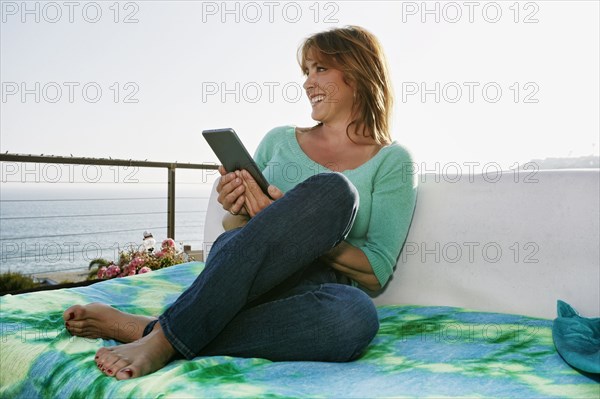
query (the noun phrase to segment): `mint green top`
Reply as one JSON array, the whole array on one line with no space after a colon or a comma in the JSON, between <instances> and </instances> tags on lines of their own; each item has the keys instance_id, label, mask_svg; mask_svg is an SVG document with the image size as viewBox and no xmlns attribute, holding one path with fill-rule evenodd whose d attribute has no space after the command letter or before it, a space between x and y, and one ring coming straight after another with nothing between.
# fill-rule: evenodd
<instances>
[{"instance_id":1,"label":"mint green top","mask_svg":"<svg viewBox=\"0 0 600 399\"><path fill-rule=\"evenodd\" d=\"M355 185L359 195L359 208L353 227L345 240L365 253L380 284L384 286L391 275L407 235L416 202L417 179L411 157L407 150L394 141L389 145L384 147L372 158L357 168L341 172ZM316 174L333 171L309 159L300 146L296 138L294 126L282 126L273 129L267 133L257 148L254 159L268 181L285 193L299 183Z\"/></svg>"}]
</instances>

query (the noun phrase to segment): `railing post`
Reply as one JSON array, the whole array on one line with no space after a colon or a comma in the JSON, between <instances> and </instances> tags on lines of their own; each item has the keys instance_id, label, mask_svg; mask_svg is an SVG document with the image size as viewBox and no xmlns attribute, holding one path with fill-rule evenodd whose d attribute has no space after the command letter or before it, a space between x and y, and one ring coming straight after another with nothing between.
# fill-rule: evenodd
<instances>
[{"instance_id":1,"label":"railing post","mask_svg":"<svg viewBox=\"0 0 600 399\"><path fill-rule=\"evenodd\" d=\"M175 240L175 175L176 167L175 165L171 165L168 170L168 204L167 227L167 237Z\"/></svg>"}]
</instances>

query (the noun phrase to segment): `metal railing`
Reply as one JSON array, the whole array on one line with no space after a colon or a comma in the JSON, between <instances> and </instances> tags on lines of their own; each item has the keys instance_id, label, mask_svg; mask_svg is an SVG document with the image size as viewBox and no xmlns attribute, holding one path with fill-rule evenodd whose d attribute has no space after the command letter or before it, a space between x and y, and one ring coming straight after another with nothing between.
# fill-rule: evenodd
<instances>
[{"instance_id":1,"label":"metal railing","mask_svg":"<svg viewBox=\"0 0 600 399\"><path fill-rule=\"evenodd\" d=\"M167 236L171 238L175 239L175 197L176 169L216 170L219 166L212 164L199 164L170 162L160 162L116 159L80 157L72 157L37 155L13 154L6 153L0 155L0 162L42 163L86 165L99 166L111 166L151 168L162 168L167 169L168 174L167 207Z\"/></svg>"}]
</instances>

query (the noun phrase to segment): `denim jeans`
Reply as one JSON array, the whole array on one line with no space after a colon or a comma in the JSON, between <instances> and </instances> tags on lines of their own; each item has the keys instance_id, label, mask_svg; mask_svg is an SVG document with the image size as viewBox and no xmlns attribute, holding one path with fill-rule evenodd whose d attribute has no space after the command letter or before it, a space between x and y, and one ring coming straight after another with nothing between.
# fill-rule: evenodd
<instances>
[{"instance_id":1,"label":"denim jeans","mask_svg":"<svg viewBox=\"0 0 600 399\"><path fill-rule=\"evenodd\" d=\"M254 217L244 227L224 232L214 243L203 271L192 284L158 319L166 338L179 353L188 359L206 355L227 355L243 357L258 357L277 360L350 361L360 355L378 331L379 323L375 307L369 296L359 289L348 284L348 279L321 261L319 257L344 240L351 228L358 208L358 195L355 188L341 173L324 173L312 177L299 184ZM152 331L153 324L149 324L144 333Z\"/></svg>"}]
</instances>

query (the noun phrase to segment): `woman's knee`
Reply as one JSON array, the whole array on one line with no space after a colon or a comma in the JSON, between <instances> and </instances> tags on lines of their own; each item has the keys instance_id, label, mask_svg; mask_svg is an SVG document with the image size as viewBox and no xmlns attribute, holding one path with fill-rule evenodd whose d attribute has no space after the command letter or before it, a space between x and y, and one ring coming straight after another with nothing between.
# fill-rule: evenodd
<instances>
[{"instance_id":1,"label":"woman's knee","mask_svg":"<svg viewBox=\"0 0 600 399\"><path fill-rule=\"evenodd\" d=\"M323 173L315 175L301 183L301 190L308 190L308 196L313 204L318 204L320 215L326 215L328 219L339 222L339 230L344 239L350 230L354 222L359 206L359 195L357 189L342 173L333 172L331 173Z\"/></svg>"},{"instance_id":2,"label":"woman's knee","mask_svg":"<svg viewBox=\"0 0 600 399\"><path fill-rule=\"evenodd\" d=\"M332 191L339 193L339 196L347 201L349 205L354 205L358 201L359 197L358 191L352 182L344 175L340 173L335 172L333 173L328 173L316 175L321 179L324 186Z\"/></svg>"},{"instance_id":3,"label":"woman's knee","mask_svg":"<svg viewBox=\"0 0 600 399\"><path fill-rule=\"evenodd\" d=\"M315 190L315 194L316 198L325 205L330 204L334 205L335 209L344 208L352 208L357 207L359 199L358 191L350 180L342 174L337 172L332 172L328 173L321 173L313 176L301 183L304 187Z\"/></svg>"},{"instance_id":4,"label":"woman's knee","mask_svg":"<svg viewBox=\"0 0 600 399\"><path fill-rule=\"evenodd\" d=\"M361 290L357 288L338 284L336 290L337 304L331 309L334 320L331 325L334 332L332 337L335 341L336 350L332 361L350 361L355 359L362 355L379 330L379 321L376 308L369 296Z\"/></svg>"}]
</instances>

